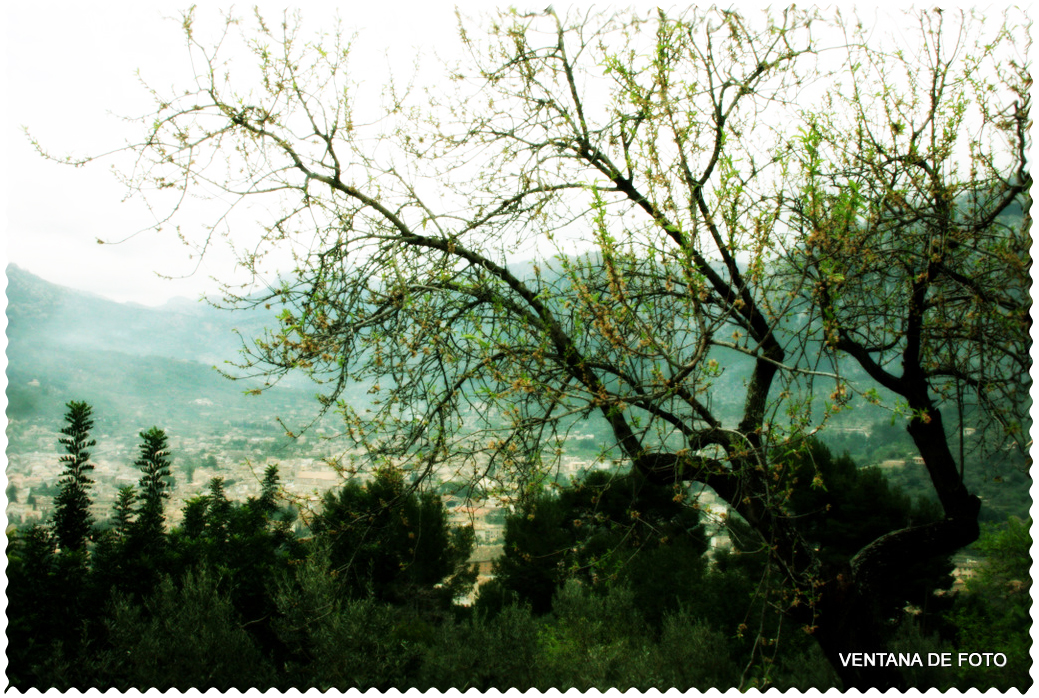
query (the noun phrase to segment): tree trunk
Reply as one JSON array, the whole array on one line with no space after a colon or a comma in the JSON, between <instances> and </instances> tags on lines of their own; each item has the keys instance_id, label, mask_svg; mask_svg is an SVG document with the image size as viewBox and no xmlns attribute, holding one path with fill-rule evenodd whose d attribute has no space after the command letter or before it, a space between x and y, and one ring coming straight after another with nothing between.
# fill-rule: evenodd
<instances>
[{"instance_id":1,"label":"tree trunk","mask_svg":"<svg viewBox=\"0 0 1039 698\"><path fill-rule=\"evenodd\" d=\"M968 492L959 475L947 442L940 413L929 400L925 399L907 428L924 460L946 515L945 520L890 532L867 545L824 588L816 639L846 688L906 689L901 673L895 666L854 666L849 653L882 653L887 648L882 635L884 618L876 613L872 601L899 587L905 568L923 558L953 553L976 540L980 534L978 520L981 500Z\"/></svg>"},{"instance_id":2,"label":"tree trunk","mask_svg":"<svg viewBox=\"0 0 1039 698\"><path fill-rule=\"evenodd\" d=\"M886 650L880 631L878 620L869 597L864 592L862 586L849 579L850 568L825 585L823 592L823 599L817 611L820 615L816 622L818 627L813 635L840 679L844 690L875 688L882 690L892 689L905 690L906 686L902 675L896 667L887 665L862 666L863 660L856 658Z\"/></svg>"}]
</instances>

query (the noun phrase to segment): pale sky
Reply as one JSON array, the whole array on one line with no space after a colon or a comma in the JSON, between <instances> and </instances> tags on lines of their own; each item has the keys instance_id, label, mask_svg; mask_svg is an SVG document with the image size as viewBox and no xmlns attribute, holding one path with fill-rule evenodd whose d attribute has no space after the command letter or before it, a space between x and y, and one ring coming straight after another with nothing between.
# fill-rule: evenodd
<instances>
[{"instance_id":1,"label":"pale sky","mask_svg":"<svg viewBox=\"0 0 1039 698\"><path fill-rule=\"evenodd\" d=\"M148 82L162 89L190 78L191 71L177 18L184 4L143 0L96 3L39 0L7 3L4 13L6 80L0 101L4 132L0 145L7 202L4 258L48 280L118 300L156 305L174 296L198 297L202 292L216 290L210 275L226 278L233 271L228 257L215 254L187 279L166 281L156 273L182 277L197 266L173 236L146 230L156 220L140 201L122 202L125 192L103 162L77 169L45 161L36 154L19 128L24 125L54 154L82 155L109 151L139 133L139 126L124 123L118 116L139 116L152 111L151 99L134 74L137 69ZM356 75L376 84L390 63L398 74L409 72L417 45L449 55L458 45L453 3L434 0L427 2L325 2L294 2L303 12L305 33L329 28L337 9L346 30L360 32L350 63ZM196 25L203 29L220 26L216 8L230 3L203 3ZM261 9L267 17L279 17L283 3L262 2ZM540 12L547 0L514 3L519 10ZM468 1L459 4L466 15L491 6ZM144 230L121 244L97 245L97 239L121 240ZM253 2L238 3L237 14L248 16ZM875 5L861 5L858 12L872 16ZM565 3L556 2L557 11L565 12ZM654 4L640 1L635 6L649 8Z\"/></svg>"},{"instance_id":2,"label":"pale sky","mask_svg":"<svg viewBox=\"0 0 1039 698\"><path fill-rule=\"evenodd\" d=\"M140 127L119 119L152 113L151 98L136 76L137 70L148 84L160 89L185 83L192 75L179 23L180 13L191 3L145 0L92 3L39 0L7 3L2 15L6 85L0 103L4 136L0 141L2 191L7 195L2 264L13 263L49 281L119 300L158 306L173 296L197 297L218 287L209 277L225 279L235 271L229 254L211 253L199 269L175 236L147 230L156 218L138 199L123 203L126 191L109 170L112 163L100 161L78 169L47 161L37 155L22 130L23 126L55 156L107 153L140 134ZM451 55L458 45L455 7L468 16L492 9L495 5L472 1L340 2L307 0L290 4L303 12L304 36L331 28L337 11L345 33L358 32L350 60L356 78L378 86L389 65L397 75L410 76L417 48L429 55ZM239 17L250 18L254 3L202 2L195 25L202 31L221 27L220 13L233 5ZM266 18L280 18L287 4L265 0L258 5ZM528 8L521 0L513 4L522 11L542 11L547 0L533 0ZM118 244L98 244L97 240L126 240ZM201 214L196 220L198 226L211 220ZM179 221L189 228L191 216L182 216ZM650 8L654 3L639 0L635 5ZM189 278L166 280L161 275Z\"/></svg>"},{"instance_id":3,"label":"pale sky","mask_svg":"<svg viewBox=\"0 0 1039 698\"><path fill-rule=\"evenodd\" d=\"M175 296L196 297L215 288L209 276L225 277L230 268L228 257L215 255L188 279L170 281L159 278L156 273L182 277L196 266L174 236L146 230L155 218L140 201L122 202L125 191L103 162L77 169L46 161L36 154L21 129L23 125L55 155L105 153L139 133L139 128L121 121L119 116L137 116L151 112L150 98L134 73L161 89L191 77L178 19L180 5L169 2L124 2L86 3L42 2L7 3L4 106L4 155L7 203L4 263L12 262L47 280L119 300L155 305ZM366 80L378 80L390 61L396 70L410 70L415 46L425 45L427 50L441 50L456 43L454 3L352 3L306 2L293 4L303 10L304 26L311 31L330 29L337 8L346 32L359 31L351 65L364 71ZM202 29L219 27L218 3L209 3L198 14L197 25ZM260 3L265 16L281 18L282 3ZM99 245L96 239L119 240L145 230L123 243ZM237 14L249 16L253 3L237 4ZM462 3L463 12L473 10L476 5Z\"/></svg>"}]
</instances>

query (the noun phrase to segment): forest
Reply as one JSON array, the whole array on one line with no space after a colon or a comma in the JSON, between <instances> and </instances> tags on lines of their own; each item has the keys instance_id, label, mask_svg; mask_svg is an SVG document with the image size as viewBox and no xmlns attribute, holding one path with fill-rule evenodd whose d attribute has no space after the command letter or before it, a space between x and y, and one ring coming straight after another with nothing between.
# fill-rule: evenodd
<instances>
[{"instance_id":1,"label":"forest","mask_svg":"<svg viewBox=\"0 0 1039 698\"><path fill-rule=\"evenodd\" d=\"M403 472L389 468L325 494L301 535L293 531L301 510L280 496L277 466L267 468L259 497L230 502L218 477L186 505L182 524L167 530L164 505L172 458L161 429L140 432L139 484L123 488L108 520L94 521L90 513L92 408L72 401L61 434L64 470L52 520L10 533L8 552L8 680L13 688L303 689L596 688L825 688L842 684L810 636L784 623L781 600L792 591L775 583L766 551L745 522L729 521L734 547L709 553L699 510L680 487L655 485L639 474L592 473L566 487L541 492L507 517L505 551L471 606L456 603L475 582L477 572L467 563L473 542L471 528L451 527L439 495L410 488ZM874 601L888 621L885 651L907 653L1002 651L1008 659L1004 667L904 667L905 683L918 688L1027 688L1029 681L1030 524L1014 518L987 528L978 546L985 560L963 589L950 595L952 565L947 555L919 561L898 595ZM874 468L862 469L815 441L788 468L793 478L818 470L830 487L801 493L790 505L807 537L826 559L845 560L865 542L917 520L939 517L938 506L911 500Z\"/></svg>"},{"instance_id":2,"label":"forest","mask_svg":"<svg viewBox=\"0 0 1039 698\"><path fill-rule=\"evenodd\" d=\"M154 111L126 121L125 145L101 154L59 156L30 136L40 155L77 168L104 162L155 215L149 230L178 237L194 256L229 250L248 280L221 278L220 307L270 313L264 329L242 337L239 358L221 371L259 398L308 380L318 415L307 424L277 422L289 439L303 438L320 418L334 421L339 472L353 477L291 528L272 467L259 497L232 503L218 480L185 506L180 525L164 525L167 434L156 428L141 432L139 485L121 490L103 533L88 516L90 408L77 397L66 407L64 475L50 522L18 536L10 554L28 598L8 608L30 614L10 627L53 627L46 648L26 635L19 669L58 682L148 682L132 672L165 671L181 607L214 624L185 644L186 657L222 632L227 669L289 685L423 686L556 685L839 685L845 689L1027 682L1027 523L986 511L984 499L996 484L1026 487L1031 443L1030 22L1026 14L911 9L887 26L846 14L793 7L748 14L716 8L560 12L508 10L458 21L455 57L367 91L347 32L326 27L311 34L300 14L206 17L197 7L181 14L186 72L174 88L147 86ZM509 506L505 551L471 609L453 603L468 580L466 531L450 530L434 492L444 480ZM823 442L858 411L878 410L911 446L906 491ZM708 491L725 503L733 551L707 550L694 494ZM935 667L861 659L943 652L998 653L1006 666ZM591 420L606 437L598 463L560 483L568 447ZM36 578L81 591L82 622L73 629ZM974 545L986 560L952 593L952 559ZM1013 478L992 473L993 463L1018 470Z\"/></svg>"}]
</instances>

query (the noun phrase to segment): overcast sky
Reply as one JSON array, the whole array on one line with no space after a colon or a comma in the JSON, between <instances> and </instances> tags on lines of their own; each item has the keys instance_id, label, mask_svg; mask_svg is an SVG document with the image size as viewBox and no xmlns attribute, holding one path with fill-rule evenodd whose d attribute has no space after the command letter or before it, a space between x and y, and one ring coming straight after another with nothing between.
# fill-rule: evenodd
<instances>
[{"instance_id":1,"label":"overcast sky","mask_svg":"<svg viewBox=\"0 0 1039 698\"><path fill-rule=\"evenodd\" d=\"M56 155L101 153L117 147L138 131L118 118L151 112L150 98L135 76L137 70L148 83L163 88L191 77L178 19L181 5L168 2L120 2L84 3L39 1L6 4L6 71L4 155L7 199L6 260L48 280L115 299L154 305L174 296L196 297L215 288L209 277L228 273L228 258L216 256L186 279L166 281L156 274L179 276L191 273L197 265L172 235L146 231L155 218L139 201L123 202L125 191L103 162L77 169L45 161L36 154L21 129L25 125L42 144ZM376 81L391 62L395 69L409 70L418 44L437 51L453 44L455 33L454 3L353 3L294 3L302 9L306 27L313 31L330 28L337 7L346 30L359 32L351 65ZM217 4L205 4L197 19L200 26L218 27ZM283 3L260 3L265 14L280 18ZM238 4L238 14L248 13L252 3ZM100 245L97 240L122 240L126 242Z\"/></svg>"},{"instance_id":2,"label":"overcast sky","mask_svg":"<svg viewBox=\"0 0 1039 698\"><path fill-rule=\"evenodd\" d=\"M189 3L120 0L95 3L38 0L6 3L3 12L5 80L0 106L3 128L1 181L6 200L4 267L9 261L51 282L103 295L114 300L158 305L175 296L195 298L217 289L210 276L226 279L233 265L228 255L215 253L199 267L173 235L146 230L156 219L140 200L123 201L126 191L103 161L78 169L50 162L37 155L21 128L26 127L51 154L79 156L108 152L140 133L140 128L119 118L145 115L154 110L149 96L135 74L159 89L184 82L192 76L178 18ZM455 7L470 15L494 7L486 2L321 2L308 0L290 5L302 11L305 33L331 29L337 11L346 33L358 32L350 62L356 78L377 85L389 66L398 74L410 74L417 49L449 56L457 45ZM235 4L228 2L202 2L195 25L203 29L220 27L220 11L233 6L238 16L250 16L254 1ZM264 16L281 18L285 2L258 2ZM512 4L525 11L543 11L543 4L527 8L522 1ZM654 3L638 0L634 5L650 8ZM124 242L99 245L97 240ZM164 280L160 275L188 278ZM207 218L194 219L200 228ZM180 220L190 226L190 216Z\"/></svg>"},{"instance_id":3,"label":"overcast sky","mask_svg":"<svg viewBox=\"0 0 1039 698\"><path fill-rule=\"evenodd\" d=\"M146 230L155 218L139 201L122 203L125 191L102 162L78 169L48 162L36 155L19 127L26 126L52 153L80 155L110 151L139 131L118 118L146 114L152 109L149 96L134 75L137 70L147 82L161 88L184 82L191 72L177 18L184 4L145 1L92 3L35 1L6 3L6 83L3 93L3 190L7 196L6 259L48 280L115 299L154 305L174 296L196 297L215 288L209 276L227 277L230 260L216 254L199 268L173 236ZM378 81L388 63L398 71L409 71L416 45L448 54L457 44L453 3L436 0L420 4L409 2L326 2L294 3L303 10L306 30L329 29L337 8L346 29L360 32L350 66L367 81ZM216 7L231 3L202 3L198 26L218 26ZM283 3L264 2L260 9L269 16L280 16ZM513 3L523 10L542 11L542 0L536 3ZM238 14L248 14L251 1L238 4ZM480 4L461 3L463 12L474 12ZM156 273L190 277L170 282ZM98 245L97 240L126 240L122 243Z\"/></svg>"}]
</instances>

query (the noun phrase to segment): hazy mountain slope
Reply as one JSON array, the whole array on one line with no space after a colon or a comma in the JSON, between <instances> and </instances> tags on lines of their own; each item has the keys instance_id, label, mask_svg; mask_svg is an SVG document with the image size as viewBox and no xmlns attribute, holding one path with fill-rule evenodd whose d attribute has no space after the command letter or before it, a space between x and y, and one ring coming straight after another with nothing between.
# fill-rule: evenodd
<instances>
[{"instance_id":1,"label":"hazy mountain slope","mask_svg":"<svg viewBox=\"0 0 1039 698\"><path fill-rule=\"evenodd\" d=\"M235 356L241 342L233 329L239 327L245 336L253 336L259 332L268 318L258 311L231 312L218 310L200 302L178 299L158 308L119 303L45 281L13 265L7 267L8 333L9 340L23 339L66 347L88 348L137 355L163 356L207 363L220 363Z\"/></svg>"},{"instance_id":2,"label":"hazy mountain slope","mask_svg":"<svg viewBox=\"0 0 1039 698\"><path fill-rule=\"evenodd\" d=\"M179 424L205 431L227 420L272 420L276 414L282 416L313 409L312 390L279 388L259 398L243 395L253 384L225 379L214 367L236 358L240 340L233 330L238 326L246 337L260 333L265 318L259 313L232 313L180 300L158 309L124 304L52 284L14 266L8 266L8 370L8 419L45 422L57 425L69 400L85 400L94 405L97 416L136 429L158 424Z\"/></svg>"}]
</instances>

